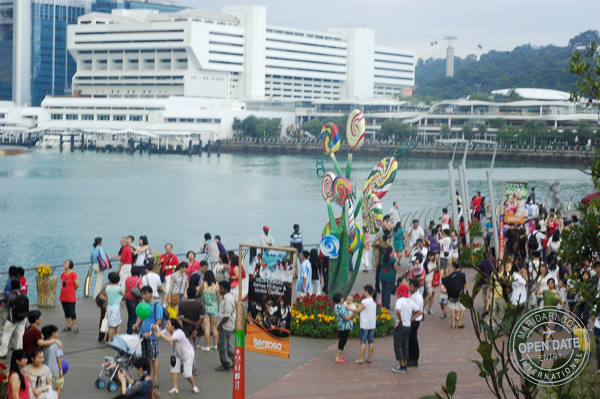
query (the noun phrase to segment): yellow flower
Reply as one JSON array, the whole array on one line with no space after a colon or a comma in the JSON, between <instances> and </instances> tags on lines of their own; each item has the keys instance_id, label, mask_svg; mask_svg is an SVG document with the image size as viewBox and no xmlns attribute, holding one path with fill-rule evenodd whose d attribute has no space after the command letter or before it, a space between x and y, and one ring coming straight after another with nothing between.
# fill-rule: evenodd
<instances>
[{"instance_id":1,"label":"yellow flower","mask_svg":"<svg viewBox=\"0 0 600 399\"><path fill-rule=\"evenodd\" d=\"M309 319L310 318L312 321L314 319L314 315L310 315Z\"/></svg>"}]
</instances>

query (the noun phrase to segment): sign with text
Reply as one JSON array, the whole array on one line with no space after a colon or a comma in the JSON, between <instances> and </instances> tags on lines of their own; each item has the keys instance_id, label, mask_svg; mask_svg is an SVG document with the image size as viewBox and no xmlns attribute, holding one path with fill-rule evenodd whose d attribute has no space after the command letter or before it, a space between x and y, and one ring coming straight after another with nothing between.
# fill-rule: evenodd
<instances>
[{"instance_id":1,"label":"sign with text","mask_svg":"<svg viewBox=\"0 0 600 399\"><path fill-rule=\"evenodd\" d=\"M289 358L290 348L291 301L292 293L293 269L292 253L287 251L265 250L262 254L258 254L255 259L251 259L250 265L254 267L254 271L249 278L248 305L248 313L246 331L246 349L249 351L278 357Z\"/></svg>"},{"instance_id":2,"label":"sign with text","mask_svg":"<svg viewBox=\"0 0 600 399\"><path fill-rule=\"evenodd\" d=\"M526 204L526 200L528 192L528 182L512 181L503 181L504 215L504 222L507 224L520 224L524 223L527 213Z\"/></svg>"}]
</instances>

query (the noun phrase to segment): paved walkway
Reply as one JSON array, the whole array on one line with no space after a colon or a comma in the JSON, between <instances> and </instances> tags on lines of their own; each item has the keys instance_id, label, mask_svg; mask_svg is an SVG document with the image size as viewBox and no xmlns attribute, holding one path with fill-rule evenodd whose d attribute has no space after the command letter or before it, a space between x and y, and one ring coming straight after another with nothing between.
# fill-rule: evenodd
<instances>
[{"instance_id":1,"label":"paved walkway","mask_svg":"<svg viewBox=\"0 0 600 399\"><path fill-rule=\"evenodd\" d=\"M337 347L337 341L326 350L296 370L250 396L253 399L279 399L285 391L285 398L355 398L364 397L417 399L425 395L431 395L436 390L441 392L440 386L445 383L446 375L451 371L456 371L458 375L456 398L479 398L489 397L489 392L484 380L479 377L477 367L469 360L478 358L476 351L477 345L468 312L465 313L465 329L452 329L449 317L442 321L437 295L433 315L427 315L419 328L420 355L419 368L409 368L407 374L403 375L393 373L390 368L397 365L394 354L392 337L376 338L372 364L354 365L353 361L359 357L359 340L350 340L343 354L349 360L344 364L334 364ZM360 273L353 290L361 291L364 284L370 283L375 276L371 273ZM473 273L468 270L469 284L471 284Z\"/></svg>"},{"instance_id":2,"label":"paved walkway","mask_svg":"<svg viewBox=\"0 0 600 399\"><path fill-rule=\"evenodd\" d=\"M340 365L333 363L337 340L292 337L290 360L250 353L246 353L246 394L252 398L279 398L283 396L293 398L314 398L372 396L376 391L379 398L397 397L416 398L431 393L445 381L446 374L451 370L458 371L458 385L457 398L486 398L487 390L483 381L478 377L475 367L468 359L476 358L474 337L469 320L465 320L466 328L462 330L451 330L449 320L440 320L439 306L436 300L435 315L427 317L420 328L421 356L419 369L410 369L407 375L396 375L389 370L395 363L391 337L377 339L373 364L358 366L351 363L358 355L358 341L352 340L348 343L345 353L349 360L348 364ZM62 398L108 399L116 396L107 391L95 388L94 383L105 355L114 355L115 351L97 342L97 331L99 310L91 299L78 299L77 312L79 319L80 334L58 333L65 346L65 358L70 365ZM198 395L193 394L187 382L180 380L180 394L172 397L179 398L232 398L232 372L215 372L214 368L219 364L217 351L205 352L197 350L196 355L199 373L195 380L202 392ZM171 352L170 344L160 341L160 390L164 398L170 397L166 391L172 387L168 363ZM55 324L62 330L65 324L60 306L43 310L42 325ZM375 275L371 273L360 273L353 291L360 292L364 284L371 283ZM127 313L123 307L122 314Z\"/></svg>"}]
</instances>

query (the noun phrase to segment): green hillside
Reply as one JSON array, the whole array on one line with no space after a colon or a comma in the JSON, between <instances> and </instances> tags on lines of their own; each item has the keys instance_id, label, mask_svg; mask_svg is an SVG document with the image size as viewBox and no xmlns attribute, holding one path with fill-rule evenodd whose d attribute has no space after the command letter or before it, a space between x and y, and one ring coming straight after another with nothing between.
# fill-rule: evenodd
<instances>
[{"instance_id":1,"label":"green hillside","mask_svg":"<svg viewBox=\"0 0 600 399\"><path fill-rule=\"evenodd\" d=\"M463 58L455 57L455 76L451 78L445 78L446 59L435 59L419 60L416 66L416 87L414 91L415 97L427 100L453 99L466 96L478 92L488 93L492 90L505 88L528 87L551 89L566 91L573 89L575 77L568 72L570 53L579 46L584 46L593 41L600 42L599 32L590 30L580 34L570 40L566 47L559 47L552 45L541 47L534 47L528 44L520 46L509 52L491 51L482 55L478 61L474 54Z\"/></svg>"}]
</instances>

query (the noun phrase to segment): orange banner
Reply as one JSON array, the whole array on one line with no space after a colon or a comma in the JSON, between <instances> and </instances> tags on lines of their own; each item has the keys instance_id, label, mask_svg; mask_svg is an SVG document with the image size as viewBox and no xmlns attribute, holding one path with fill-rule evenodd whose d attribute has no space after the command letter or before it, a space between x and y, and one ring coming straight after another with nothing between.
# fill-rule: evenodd
<instances>
[{"instance_id":1,"label":"orange banner","mask_svg":"<svg viewBox=\"0 0 600 399\"><path fill-rule=\"evenodd\" d=\"M277 337L275 336L258 324L256 320L249 318L246 328L246 349L247 351L285 358L289 358L290 352L290 345L289 330L281 329L276 329L287 333L288 337L284 338Z\"/></svg>"},{"instance_id":2,"label":"orange banner","mask_svg":"<svg viewBox=\"0 0 600 399\"><path fill-rule=\"evenodd\" d=\"M505 223L512 224L523 224L525 220L526 219L522 216L517 216L511 213L507 212L506 212L504 217L505 221Z\"/></svg>"}]
</instances>

